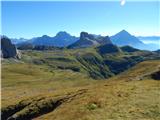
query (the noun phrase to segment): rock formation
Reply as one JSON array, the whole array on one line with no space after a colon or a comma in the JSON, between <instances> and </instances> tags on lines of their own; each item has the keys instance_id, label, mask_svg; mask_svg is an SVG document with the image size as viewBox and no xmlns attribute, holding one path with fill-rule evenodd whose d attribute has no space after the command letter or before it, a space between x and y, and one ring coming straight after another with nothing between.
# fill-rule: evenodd
<instances>
[{"instance_id":1,"label":"rock formation","mask_svg":"<svg viewBox=\"0 0 160 120\"><path fill-rule=\"evenodd\" d=\"M12 44L10 39L4 36L1 36L1 57L4 58L20 58L20 54L16 48L15 45Z\"/></svg>"},{"instance_id":2,"label":"rock formation","mask_svg":"<svg viewBox=\"0 0 160 120\"><path fill-rule=\"evenodd\" d=\"M94 46L99 45L107 44L111 44L110 38L108 36L104 37L100 36L96 36L92 34L88 34L87 32L81 32L80 37L80 39L76 42L69 46L67 47L70 48L81 48Z\"/></svg>"}]
</instances>

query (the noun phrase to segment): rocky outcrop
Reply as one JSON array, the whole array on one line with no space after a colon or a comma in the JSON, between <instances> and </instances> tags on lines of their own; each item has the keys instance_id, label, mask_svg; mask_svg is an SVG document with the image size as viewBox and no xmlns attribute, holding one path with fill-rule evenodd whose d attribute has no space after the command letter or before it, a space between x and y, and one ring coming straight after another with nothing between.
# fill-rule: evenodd
<instances>
[{"instance_id":1,"label":"rocky outcrop","mask_svg":"<svg viewBox=\"0 0 160 120\"><path fill-rule=\"evenodd\" d=\"M2 108L1 116L2 120L31 120L38 117L48 113L52 112L62 105L67 103L70 102L78 97L79 97L85 94L88 90L89 89L81 89L74 92L71 92L67 94L61 96L55 97L56 96L35 97L27 99L25 99L15 104L7 106Z\"/></svg>"},{"instance_id":2,"label":"rocky outcrop","mask_svg":"<svg viewBox=\"0 0 160 120\"><path fill-rule=\"evenodd\" d=\"M97 48L98 52L101 54L111 54L121 52L120 48L118 46L111 44L105 44L103 45L102 45L98 47Z\"/></svg>"},{"instance_id":3,"label":"rocky outcrop","mask_svg":"<svg viewBox=\"0 0 160 120\"><path fill-rule=\"evenodd\" d=\"M87 32L81 32L80 37L80 39L76 42L69 46L67 47L70 48L82 48L94 46L99 45L107 44L111 44L110 38L108 36L104 37L100 36L96 36L92 34L88 34Z\"/></svg>"},{"instance_id":4,"label":"rocky outcrop","mask_svg":"<svg viewBox=\"0 0 160 120\"><path fill-rule=\"evenodd\" d=\"M122 49L121 50L124 52L132 52L141 51L138 49L134 48L130 46L124 46L120 48Z\"/></svg>"},{"instance_id":5,"label":"rocky outcrop","mask_svg":"<svg viewBox=\"0 0 160 120\"><path fill-rule=\"evenodd\" d=\"M16 48L16 46L12 44L10 39L4 36L1 36L1 57L4 58L20 58L20 54Z\"/></svg>"}]
</instances>

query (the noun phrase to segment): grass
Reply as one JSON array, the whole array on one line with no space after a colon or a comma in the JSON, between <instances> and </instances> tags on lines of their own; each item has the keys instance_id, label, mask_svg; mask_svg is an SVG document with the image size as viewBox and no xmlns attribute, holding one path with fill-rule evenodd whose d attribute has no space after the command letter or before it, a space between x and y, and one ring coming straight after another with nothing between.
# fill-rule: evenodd
<instances>
[{"instance_id":1,"label":"grass","mask_svg":"<svg viewBox=\"0 0 160 120\"><path fill-rule=\"evenodd\" d=\"M149 74L159 68L159 61L149 61L143 62L134 67L128 71L125 72L106 81L95 81L91 80L87 83L87 79L80 80L80 75L79 78L77 76L78 73L71 71L67 71L76 75L76 77L71 80L60 80L61 77L57 77L58 81L54 81L50 83L43 82L39 81L37 86L33 84L30 88L25 88L23 84L23 93L25 89L28 94L24 95L20 94L20 89L22 92L22 87L20 87L18 83L14 88L14 92L11 88L7 90L4 86L4 90L5 94L2 94L2 104L3 108L9 106L9 104L13 104L17 105L22 102L26 104L30 101L30 105L28 105L14 114L13 117L17 116L21 116L22 118L26 116L36 117L36 120L45 120L43 119L52 120L52 119L59 120L76 120L74 119L83 120L95 120L99 119L104 120L108 119L115 120L119 119L136 120L134 119L141 120L145 119L150 120L160 120L160 104L159 100L160 92L160 84L158 80L153 80L150 78L142 77L141 80L134 79L147 73ZM58 100L58 101L65 97L69 98L61 102L58 106L54 107L54 101ZM17 101L12 99L8 105L6 101L9 101L8 97L16 99L17 94L21 96ZM58 88L55 90L51 90L50 92L47 90L54 88L55 85ZM39 69L40 68L34 65L35 69ZM51 111L45 113L46 109ZM38 91L33 92L35 88ZM77 77L79 81L79 84L76 79ZM66 76L67 78L68 74L65 72ZM84 90L86 92L80 92ZM73 95L75 97L69 97ZM30 82L33 83L33 81Z\"/></svg>"},{"instance_id":2,"label":"grass","mask_svg":"<svg viewBox=\"0 0 160 120\"><path fill-rule=\"evenodd\" d=\"M160 85L159 80L153 80L153 78L148 76L158 70L160 61L158 60L151 60L143 62L118 75L106 80L93 80L88 73L90 71L100 72L100 65L104 65L104 60L109 56L102 56L98 54L90 48L85 53L83 49L72 51L68 50L62 51L50 51L46 52L32 51L23 51L24 53L21 61L6 60L2 61L2 107L3 113L9 114L9 116L15 117L18 119L27 119L32 118L36 120L81 120L136 120L134 119L141 120L145 119L148 120L160 120L160 100L158 99L160 95ZM79 72L69 69L57 69L58 65L69 66L75 66L81 69ZM111 59L122 59L126 56L133 56L124 54L126 55L119 54L117 58L111 57ZM82 61L80 63L75 56L81 56ZM34 60L38 60L38 64L35 64Z\"/></svg>"},{"instance_id":3,"label":"grass","mask_svg":"<svg viewBox=\"0 0 160 120\"><path fill-rule=\"evenodd\" d=\"M151 69L156 69L159 64L159 61L151 61L147 62L144 62L135 67L131 70L120 75L108 81L104 81L100 83L98 83L90 88L86 95L85 95L81 98L77 100L75 100L71 103L65 105L56 111L50 113L38 118L39 119L46 119L50 120L53 116L57 116L56 119L59 120L67 119L70 120L74 120L75 118L79 118L79 120L95 120L99 119L104 120L108 119L115 120L119 119L134 120L134 119L141 120L145 119L149 120L152 119L156 120L160 119L160 103L158 97L159 99L160 93L160 85L159 81L149 79L145 79L141 81L134 80L126 81L129 77L130 79L130 74L136 73L138 69L141 69L141 73L138 74L139 75L146 73L146 71L145 67L150 66ZM62 119L61 114L63 114L63 118ZM70 113L70 116L66 115ZM102 107L97 107L98 105ZM143 68L142 66L145 64ZM136 74L134 75L136 76L138 75ZM66 110L71 110L69 111Z\"/></svg>"},{"instance_id":4,"label":"grass","mask_svg":"<svg viewBox=\"0 0 160 120\"><path fill-rule=\"evenodd\" d=\"M94 83L94 81L90 79L87 75L80 73L74 72L70 70L51 70L46 66L41 66L32 64L20 63L13 63L9 64L2 65L2 106L6 104L8 104L18 99L25 97L29 96L28 97L44 93L48 92L49 93L53 92L54 91L63 89L76 87L79 86L85 86Z\"/></svg>"},{"instance_id":5,"label":"grass","mask_svg":"<svg viewBox=\"0 0 160 120\"><path fill-rule=\"evenodd\" d=\"M107 86L104 86L104 83L93 87L93 88L88 89L90 90L82 96L78 98L73 100L69 103L62 104L61 106L54 111L47 114L43 116L36 118L37 120L41 120L45 119L50 120L54 118L56 120L72 120L76 119L81 120L95 120L99 119L104 120L109 119L113 120L122 119L132 120L137 119L137 120L146 119L153 119L158 120L160 117L159 115L160 111L159 112L160 104L159 99L155 99L159 96L158 90L159 91L158 87L160 87L156 84L159 84L158 81L144 80L146 81L142 81L136 82L138 81L122 82L118 82L118 84L117 84L110 82L106 82ZM145 83L145 88L144 86Z\"/></svg>"}]
</instances>

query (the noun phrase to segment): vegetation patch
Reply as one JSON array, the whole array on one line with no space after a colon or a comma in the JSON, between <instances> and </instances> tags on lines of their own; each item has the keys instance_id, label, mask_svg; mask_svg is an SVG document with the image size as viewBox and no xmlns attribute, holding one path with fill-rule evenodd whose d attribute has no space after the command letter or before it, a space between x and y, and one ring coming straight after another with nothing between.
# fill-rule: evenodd
<instances>
[{"instance_id":1,"label":"vegetation patch","mask_svg":"<svg viewBox=\"0 0 160 120\"><path fill-rule=\"evenodd\" d=\"M82 94L86 92L86 89L84 89L71 93L69 93L65 95L56 97L52 96L48 96L36 97L28 99L21 101L18 103L17 104L8 106L4 108L2 108L2 120L6 120L4 119L11 120L15 119L18 120L29 120L42 115L52 111L62 104L63 104L67 101L69 101L73 100L73 98Z\"/></svg>"},{"instance_id":2,"label":"vegetation patch","mask_svg":"<svg viewBox=\"0 0 160 120\"><path fill-rule=\"evenodd\" d=\"M97 105L96 103L91 103L87 105L87 109L89 110L93 110L99 107Z\"/></svg>"}]
</instances>

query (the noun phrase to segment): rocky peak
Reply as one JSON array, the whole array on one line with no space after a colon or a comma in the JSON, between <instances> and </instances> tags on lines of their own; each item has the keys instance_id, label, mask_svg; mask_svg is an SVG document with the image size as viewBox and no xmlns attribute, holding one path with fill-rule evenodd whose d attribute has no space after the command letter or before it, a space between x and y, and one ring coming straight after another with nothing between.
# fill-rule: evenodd
<instances>
[{"instance_id":1,"label":"rocky peak","mask_svg":"<svg viewBox=\"0 0 160 120\"><path fill-rule=\"evenodd\" d=\"M48 38L50 36L44 35L43 34L42 38Z\"/></svg>"},{"instance_id":2,"label":"rocky peak","mask_svg":"<svg viewBox=\"0 0 160 120\"><path fill-rule=\"evenodd\" d=\"M119 35L127 37L128 36L133 36L125 30L123 30L118 33Z\"/></svg>"},{"instance_id":3,"label":"rocky peak","mask_svg":"<svg viewBox=\"0 0 160 120\"><path fill-rule=\"evenodd\" d=\"M123 30L113 36L110 37L113 43L119 46L129 45L133 47L142 46L143 46L143 43L136 37L127 32L128 31Z\"/></svg>"},{"instance_id":4,"label":"rocky peak","mask_svg":"<svg viewBox=\"0 0 160 120\"><path fill-rule=\"evenodd\" d=\"M70 36L68 37L72 36L68 33L64 31L61 31L57 33L56 36L57 37L65 37L63 38Z\"/></svg>"},{"instance_id":5,"label":"rocky peak","mask_svg":"<svg viewBox=\"0 0 160 120\"><path fill-rule=\"evenodd\" d=\"M69 46L67 47L70 48L81 48L94 46L108 44L112 44L112 42L111 42L109 37L108 36L104 37L99 35L89 34L86 32L81 32L80 35L80 39L76 42Z\"/></svg>"},{"instance_id":6,"label":"rocky peak","mask_svg":"<svg viewBox=\"0 0 160 120\"><path fill-rule=\"evenodd\" d=\"M12 44L10 39L4 36L1 36L1 57L6 58L20 58L20 54L16 48L15 45Z\"/></svg>"},{"instance_id":7,"label":"rocky peak","mask_svg":"<svg viewBox=\"0 0 160 120\"><path fill-rule=\"evenodd\" d=\"M112 43L109 36L104 36L106 37L102 37L102 40L98 43L103 44L112 44Z\"/></svg>"},{"instance_id":8,"label":"rocky peak","mask_svg":"<svg viewBox=\"0 0 160 120\"><path fill-rule=\"evenodd\" d=\"M91 39L89 40L94 40L95 39L94 35L90 34L89 34L86 32L81 32L80 35L80 40Z\"/></svg>"}]
</instances>

